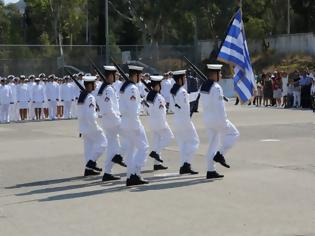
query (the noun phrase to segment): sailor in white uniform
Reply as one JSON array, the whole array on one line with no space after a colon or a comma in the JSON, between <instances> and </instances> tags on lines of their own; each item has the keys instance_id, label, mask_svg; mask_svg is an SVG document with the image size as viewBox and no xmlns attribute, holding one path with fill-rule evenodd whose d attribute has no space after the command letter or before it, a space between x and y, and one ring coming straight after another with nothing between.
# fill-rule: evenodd
<instances>
[{"instance_id":1,"label":"sailor in white uniform","mask_svg":"<svg viewBox=\"0 0 315 236\"><path fill-rule=\"evenodd\" d=\"M13 96L11 88L8 84L8 80L4 78L0 79L1 84L0 91L0 103L1 107L0 114L0 123L10 123L9 111L10 105L14 103L13 98Z\"/></svg>"},{"instance_id":2,"label":"sailor in white uniform","mask_svg":"<svg viewBox=\"0 0 315 236\"><path fill-rule=\"evenodd\" d=\"M60 90L60 98L64 105L64 118L66 119L70 119L72 118L71 109L72 103L74 102L75 98L75 89L74 85L70 82L70 78L69 76L65 76L64 79L65 79L65 83L62 84Z\"/></svg>"},{"instance_id":3,"label":"sailor in white uniform","mask_svg":"<svg viewBox=\"0 0 315 236\"><path fill-rule=\"evenodd\" d=\"M224 156L227 152L235 143L239 136L239 132L233 124L227 119L227 115L225 110L223 90L222 89L218 82L221 77L221 71L222 65L218 64L207 64L208 72L208 80L205 82L203 84L200 91L200 99L203 109L203 118L208 135L209 144L209 148L206 156L207 160L207 165L208 169L207 176L208 179L219 178L225 177L217 173L214 164L215 161L227 168L231 168L226 162Z\"/></svg>"},{"instance_id":4,"label":"sailor in white uniform","mask_svg":"<svg viewBox=\"0 0 315 236\"><path fill-rule=\"evenodd\" d=\"M46 86L46 94L48 102L49 110L49 117L51 120L55 120L57 115L57 103L59 102L60 96L60 90L58 82L57 83L58 79L54 74L50 75L49 74L48 79L49 81Z\"/></svg>"},{"instance_id":5,"label":"sailor in white uniform","mask_svg":"<svg viewBox=\"0 0 315 236\"><path fill-rule=\"evenodd\" d=\"M16 78L12 75L10 75L9 77L8 75L9 85L11 87L13 99L13 104L10 104L9 112L10 120L11 121L16 121L18 120L17 105L16 95L18 83L18 79L16 76Z\"/></svg>"},{"instance_id":6,"label":"sailor in white uniform","mask_svg":"<svg viewBox=\"0 0 315 236\"><path fill-rule=\"evenodd\" d=\"M120 152L121 151L120 140L120 126L121 122L120 115L119 106L115 91L112 85L115 81L115 74L117 69L113 66L104 66L105 74L104 73L105 78L97 93L96 99L100 109L99 113L101 117L101 123L102 127L105 132L106 137L108 141L107 156L104 165L104 173L102 181L106 181L117 180L121 178L113 175L111 173L114 162L124 167L128 166L124 162Z\"/></svg>"},{"instance_id":7,"label":"sailor in white uniform","mask_svg":"<svg viewBox=\"0 0 315 236\"><path fill-rule=\"evenodd\" d=\"M161 152L164 148L168 146L174 137L174 136L167 122L166 117L166 102L164 98L160 93L161 89L161 82L164 76L151 76L150 86L152 90L147 94L146 100L148 105L149 119L149 124L152 131L152 152L148 155L154 159L155 159L153 170L163 170L168 168L162 165L163 160L161 156Z\"/></svg>"},{"instance_id":8,"label":"sailor in white uniform","mask_svg":"<svg viewBox=\"0 0 315 236\"><path fill-rule=\"evenodd\" d=\"M121 115L121 125L122 135L125 140L128 140L125 142L127 157L126 155L127 169L127 178L126 185L129 186L143 184L149 183L140 177L141 172L141 168L144 167L147 157L149 147L148 142L146 135L145 130L141 122L139 117L141 108L141 100L140 93L136 85L139 81L143 69L144 68L132 65L129 65L129 80L124 82L120 90L120 95L119 104Z\"/></svg>"},{"instance_id":9,"label":"sailor in white uniform","mask_svg":"<svg viewBox=\"0 0 315 236\"><path fill-rule=\"evenodd\" d=\"M81 91L78 101L78 117L80 133L82 135L84 142L84 150L85 162L86 164L85 169L84 176L97 175L101 173L102 169L97 167L97 161L100 157L105 151L107 146L107 140L103 131L97 122L98 115L96 109L97 109L96 100L92 93L95 89L95 84L96 76L83 76L85 90Z\"/></svg>"},{"instance_id":10,"label":"sailor in white uniform","mask_svg":"<svg viewBox=\"0 0 315 236\"><path fill-rule=\"evenodd\" d=\"M45 102L45 93L44 86L40 84L40 79L38 78L35 79L35 84L32 89L32 99L33 107L35 111L35 114L36 120L40 120L41 118L41 114L44 102Z\"/></svg>"},{"instance_id":11,"label":"sailor in white uniform","mask_svg":"<svg viewBox=\"0 0 315 236\"><path fill-rule=\"evenodd\" d=\"M180 161L181 166L179 172L181 174L199 174L191 169L191 164L193 157L199 146L200 141L194 125L191 120L190 113L189 97L188 92L184 89L183 85L185 84L186 76L186 70L181 70L179 71L173 71L173 79L176 81L171 90L170 106L174 114L174 131L175 137L179 147Z\"/></svg>"},{"instance_id":12,"label":"sailor in white uniform","mask_svg":"<svg viewBox=\"0 0 315 236\"><path fill-rule=\"evenodd\" d=\"M17 88L17 105L19 110L20 118L22 121L27 120L28 116L29 108L29 104L31 100L31 91L28 82L30 81L23 75L21 75L20 78L20 83Z\"/></svg>"},{"instance_id":13,"label":"sailor in white uniform","mask_svg":"<svg viewBox=\"0 0 315 236\"><path fill-rule=\"evenodd\" d=\"M35 80L35 75L30 75L28 78L28 82L29 90L32 97L33 88L35 85L36 84L34 80ZM29 105L29 111L28 116L29 114L29 120L35 120L35 113L34 106L33 102L30 102Z\"/></svg>"}]
</instances>

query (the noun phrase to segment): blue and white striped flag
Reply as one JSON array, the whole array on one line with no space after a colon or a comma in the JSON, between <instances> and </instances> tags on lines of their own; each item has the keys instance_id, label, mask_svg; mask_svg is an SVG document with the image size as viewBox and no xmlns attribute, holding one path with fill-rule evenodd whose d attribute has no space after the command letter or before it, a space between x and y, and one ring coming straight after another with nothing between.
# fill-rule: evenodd
<instances>
[{"instance_id":1,"label":"blue and white striped flag","mask_svg":"<svg viewBox=\"0 0 315 236\"><path fill-rule=\"evenodd\" d=\"M247 102L253 95L253 91L256 86L253 70L251 65L249 53L242 18L241 10L239 9L236 13L232 22L228 30L228 32L218 55L218 60L230 64L234 65L234 86L235 90L238 94L242 102Z\"/></svg>"}]
</instances>

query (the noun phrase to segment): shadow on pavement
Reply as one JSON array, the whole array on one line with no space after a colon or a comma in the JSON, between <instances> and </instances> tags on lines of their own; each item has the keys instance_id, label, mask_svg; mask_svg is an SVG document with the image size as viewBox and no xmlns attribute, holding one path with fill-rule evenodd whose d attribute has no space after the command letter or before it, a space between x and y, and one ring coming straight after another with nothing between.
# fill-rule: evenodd
<instances>
[{"instance_id":1,"label":"shadow on pavement","mask_svg":"<svg viewBox=\"0 0 315 236\"><path fill-rule=\"evenodd\" d=\"M56 195L41 199L38 199L39 202L41 202L67 200L85 197L89 197L102 194L116 192L127 191L134 192L138 192L154 190L172 189L174 188L185 187L193 185L208 183L212 182L214 180L208 180L199 176L198 178L190 176L190 178L177 178L178 181L165 183L159 183L165 181L170 181L170 179L166 179L155 181L150 185L136 186L130 187L126 187L124 181L113 182L108 188L105 182L102 186L107 188L95 190L76 193L72 193ZM121 185L119 186L112 186L114 185Z\"/></svg>"},{"instance_id":2,"label":"shadow on pavement","mask_svg":"<svg viewBox=\"0 0 315 236\"><path fill-rule=\"evenodd\" d=\"M14 186L5 187L5 189L12 189L26 187L44 186L45 185L57 184L61 183L74 181L83 179L86 177L80 176L75 176L77 177L63 178L59 179L55 179L40 181L26 183L20 184L18 184Z\"/></svg>"}]
</instances>

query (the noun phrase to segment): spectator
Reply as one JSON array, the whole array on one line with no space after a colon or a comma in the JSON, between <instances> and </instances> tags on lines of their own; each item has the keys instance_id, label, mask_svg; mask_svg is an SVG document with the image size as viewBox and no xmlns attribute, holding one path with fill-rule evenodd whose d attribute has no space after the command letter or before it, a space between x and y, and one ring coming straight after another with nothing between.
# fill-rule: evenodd
<instances>
[{"instance_id":1,"label":"spectator","mask_svg":"<svg viewBox=\"0 0 315 236\"><path fill-rule=\"evenodd\" d=\"M299 83L299 84L301 87L301 107L304 108L310 108L311 106L311 100L310 93L312 81L312 79L310 76L309 72L306 69L306 72L305 70L300 78Z\"/></svg>"},{"instance_id":2,"label":"spectator","mask_svg":"<svg viewBox=\"0 0 315 236\"><path fill-rule=\"evenodd\" d=\"M312 103L312 107L314 113L315 111L315 78L313 75L312 78L312 82L311 91Z\"/></svg>"},{"instance_id":3,"label":"spectator","mask_svg":"<svg viewBox=\"0 0 315 236\"><path fill-rule=\"evenodd\" d=\"M285 108L291 108L293 106L294 102L294 97L293 93L294 87L294 82L293 80L289 80L288 83L287 98L287 102Z\"/></svg>"},{"instance_id":4,"label":"spectator","mask_svg":"<svg viewBox=\"0 0 315 236\"><path fill-rule=\"evenodd\" d=\"M301 104L301 87L299 82L300 80L299 72L297 71L296 70L294 77L294 83L293 94L294 98L293 107L298 108L300 108Z\"/></svg>"},{"instance_id":5,"label":"spectator","mask_svg":"<svg viewBox=\"0 0 315 236\"><path fill-rule=\"evenodd\" d=\"M288 74L286 72L282 71L281 73L282 83L282 96L283 98L282 103L282 107L286 108L287 104L288 104L287 100L288 94Z\"/></svg>"},{"instance_id":6,"label":"spectator","mask_svg":"<svg viewBox=\"0 0 315 236\"><path fill-rule=\"evenodd\" d=\"M257 82L257 90L256 103L257 108L258 106L260 107L262 103L263 91L263 87L261 82L259 82L261 81Z\"/></svg>"},{"instance_id":7,"label":"spectator","mask_svg":"<svg viewBox=\"0 0 315 236\"><path fill-rule=\"evenodd\" d=\"M267 75L263 74L262 76L263 84L263 97L264 95L263 102L265 107L270 106L272 101L272 95L273 97L272 90L272 81L269 74Z\"/></svg>"},{"instance_id":8,"label":"spectator","mask_svg":"<svg viewBox=\"0 0 315 236\"><path fill-rule=\"evenodd\" d=\"M280 108L281 106L282 90L282 79L280 75L281 74L276 72L274 77L273 84L273 98L275 99L275 103L276 107Z\"/></svg>"}]
</instances>

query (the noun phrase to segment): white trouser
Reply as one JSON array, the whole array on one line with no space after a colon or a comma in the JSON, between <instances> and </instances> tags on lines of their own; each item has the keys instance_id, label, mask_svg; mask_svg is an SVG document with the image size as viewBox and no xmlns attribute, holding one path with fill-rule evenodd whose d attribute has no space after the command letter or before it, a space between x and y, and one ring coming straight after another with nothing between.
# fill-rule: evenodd
<instances>
[{"instance_id":1,"label":"white trouser","mask_svg":"<svg viewBox=\"0 0 315 236\"><path fill-rule=\"evenodd\" d=\"M17 105L15 102L14 104L10 104L9 109L9 116L11 121L16 121L18 120L17 111Z\"/></svg>"},{"instance_id":2,"label":"white trouser","mask_svg":"<svg viewBox=\"0 0 315 236\"><path fill-rule=\"evenodd\" d=\"M125 145L126 153L127 175L128 179L129 178L131 174L135 174L140 175L141 169L144 166L147 159L149 145L143 125L139 129L133 130L135 129L123 129L122 132L123 139L125 140L124 145Z\"/></svg>"},{"instance_id":3,"label":"white trouser","mask_svg":"<svg viewBox=\"0 0 315 236\"><path fill-rule=\"evenodd\" d=\"M2 123L8 123L10 122L9 111L10 104L3 104L1 105L0 116L1 114L0 121Z\"/></svg>"},{"instance_id":4,"label":"white trouser","mask_svg":"<svg viewBox=\"0 0 315 236\"><path fill-rule=\"evenodd\" d=\"M65 101L63 102L64 104L64 118L67 119L71 118L71 107L72 101Z\"/></svg>"},{"instance_id":5,"label":"white trouser","mask_svg":"<svg viewBox=\"0 0 315 236\"><path fill-rule=\"evenodd\" d=\"M237 140L239 138L240 134L236 127L228 120L227 119L227 124L221 131L217 128L209 128L207 129L209 142L209 147L206 155L208 171L215 171L215 168L213 159L215 155L218 151L223 155L225 155L229 149L233 147L233 146Z\"/></svg>"},{"instance_id":6,"label":"white trouser","mask_svg":"<svg viewBox=\"0 0 315 236\"><path fill-rule=\"evenodd\" d=\"M181 167L185 162L191 164L193 157L199 146L200 141L198 135L194 126L192 122L191 123L180 126L178 126L174 129L175 133L175 137L179 147L180 163Z\"/></svg>"},{"instance_id":7,"label":"white trouser","mask_svg":"<svg viewBox=\"0 0 315 236\"><path fill-rule=\"evenodd\" d=\"M107 158L105 159L104 168L105 173L111 174L111 172L113 165L112 159L116 154L120 154L120 150L119 133L120 131L119 126L113 126L115 127L108 128L104 128L106 136L108 143L107 154Z\"/></svg>"},{"instance_id":8,"label":"white trouser","mask_svg":"<svg viewBox=\"0 0 315 236\"><path fill-rule=\"evenodd\" d=\"M293 95L294 99L293 106L295 106L300 107L301 103L301 92L297 91L293 91Z\"/></svg>"},{"instance_id":9,"label":"white trouser","mask_svg":"<svg viewBox=\"0 0 315 236\"><path fill-rule=\"evenodd\" d=\"M35 111L33 102L31 101L29 104L29 118L30 120L34 120L35 118Z\"/></svg>"},{"instance_id":10,"label":"white trouser","mask_svg":"<svg viewBox=\"0 0 315 236\"><path fill-rule=\"evenodd\" d=\"M71 110L71 114L73 118L77 118L77 100L74 101L76 102L72 102Z\"/></svg>"},{"instance_id":11,"label":"white trouser","mask_svg":"<svg viewBox=\"0 0 315 236\"><path fill-rule=\"evenodd\" d=\"M160 154L161 154L161 150L168 146L174 137L173 133L172 132L168 126L167 128L159 130L152 130L152 151L153 151L160 155L161 160L162 158ZM156 160L154 162L155 166L156 165L161 163Z\"/></svg>"},{"instance_id":12,"label":"white trouser","mask_svg":"<svg viewBox=\"0 0 315 236\"><path fill-rule=\"evenodd\" d=\"M84 152L86 164L89 160L96 161L99 159L99 158L105 151L107 145L107 141L105 136L102 130L97 131L86 134L84 134L82 135L84 142Z\"/></svg>"},{"instance_id":13,"label":"white trouser","mask_svg":"<svg viewBox=\"0 0 315 236\"><path fill-rule=\"evenodd\" d=\"M51 119L55 119L57 114L57 101L50 101L48 102L49 108L49 118Z\"/></svg>"}]
</instances>

